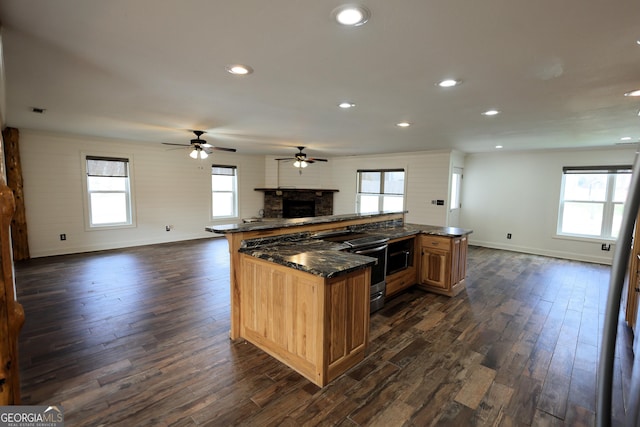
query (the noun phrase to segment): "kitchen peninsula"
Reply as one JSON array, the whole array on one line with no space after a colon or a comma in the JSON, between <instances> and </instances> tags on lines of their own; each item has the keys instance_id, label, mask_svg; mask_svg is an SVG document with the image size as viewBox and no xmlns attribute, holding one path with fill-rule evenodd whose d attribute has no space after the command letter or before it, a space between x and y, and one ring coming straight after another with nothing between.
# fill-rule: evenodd
<instances>
[{"instance_id":1,"label":"kitchen peninsula","mask_svg":"<svg viewBox=\"0 0 640 427\"><path fill-rule=\"evenodd\" d=\"M223 225L206 227L207 231L224 234L228 240L230 253L231 321L230 339L245 339L294 369L319 386L323 386L363 359L369 340L370 288L372 266L377 262L375 258L345 251L347 245L317 238L323 233L338 231L355 231L384 237L391 244L401 245L406 261L403 269L387 276L387 295L391 295L417 283L429 290L452 296L464 289L467 237L471 230L404 223L404 212L382 213L336 215Z\"/></svg>"}]
</instances>

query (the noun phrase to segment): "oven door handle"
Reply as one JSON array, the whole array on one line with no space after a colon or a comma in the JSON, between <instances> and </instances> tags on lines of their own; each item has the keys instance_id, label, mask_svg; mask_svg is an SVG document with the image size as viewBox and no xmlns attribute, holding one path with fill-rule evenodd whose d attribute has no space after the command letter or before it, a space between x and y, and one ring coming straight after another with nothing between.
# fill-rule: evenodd
<instances>
[{"instance_id":1,"label":"oven door handle","mask_svg":"<svg viewBox=\"0 0 640 427\"><path fill-rule=\"evenodd\" d=\"M387 248L388 245L385 244L378 247L368 249L358 250L354 251L353 253L364 255L371 253L373 253L384 249Z\"/></svg>"}]
</instances>

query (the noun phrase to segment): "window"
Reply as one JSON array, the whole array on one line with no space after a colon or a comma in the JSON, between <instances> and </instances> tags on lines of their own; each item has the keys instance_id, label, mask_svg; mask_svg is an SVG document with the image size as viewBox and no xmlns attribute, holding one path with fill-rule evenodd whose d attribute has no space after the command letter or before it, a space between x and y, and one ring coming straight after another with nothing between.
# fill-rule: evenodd
<instances>
[{"instance_id":1,"label":"window","mask_svg":"<svg viewBox=\"0 0 640 427\"><path fill-rule=\"evenodd\" d=\"M563 173L557 233L561 235L614 239L618 237L626 198L631 178L631 166L605 166L601 167L563 167Z\"/></svg>"},{"instance_id":2,"label":"window","mask_svg":"<svg viewBox=\"0 0 640 427\"><path fill-rule=\"evenodd\" d=\"M219 218L237 217L237 170L236 166L212 165L212 216L214 219Z\"/></svg>"},{"instance_id":3,"label":"window","mask_svg":"<svg viewBox=\"0 0 640 427\"><path fill-rule=\"evenodd\" d=\"M87 194L88 222L89 228L116 226L127 226L133 224L132 214L129 167L129 159L91 156L85 156L87 177L86 186Z\"/></svg>"},{"instance_id":4,"label":"window","mask_svg":"<svg viewBox=\"0 0 640 427\"><path fill-rule=\"evenodd\" d=\"M391 169L387 170L357 170L357 186L356 211L360 213L386 211L398 212L404 210L404 199L405 173L403 169Z\"/></svg>"},{"instance_id":5,"label":"window","mask_svg":"<svg viewBox=\"0 0 640 427\"><path fill-rule=\"evenodd\" d=\"M453 168L451 187L450 208L451 210L460 208L461 196L462 168Z\"/></svg>"}]
</instances>

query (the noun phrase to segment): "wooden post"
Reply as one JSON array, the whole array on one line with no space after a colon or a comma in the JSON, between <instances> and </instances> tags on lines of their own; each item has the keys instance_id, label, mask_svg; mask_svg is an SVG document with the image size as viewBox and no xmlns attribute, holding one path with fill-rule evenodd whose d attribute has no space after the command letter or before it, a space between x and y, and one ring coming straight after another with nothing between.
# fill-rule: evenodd
<instances>
[{"instance_id":1,"label":"wooden post","mask_svg":"<svg viewBox=\"0 0 640 427\"><path fill-rule=\"evenodd\" d=\"M22 307L16 300L13 267L10 226L12 217L15 212L15 201L11 189L0 180L0 311L0 406L20 404L20 387L18 357L18 336L24 321L24 312Z\"/></svg>"},{"instance_id":2,"label":"wooden post","mask_svg":"<svg viewBox=\"0 0 640 427\"><path fill-rule=\"evenodd\" d=\"M14 197L16 210L11 223L11 227L13 247L13 257L15 261L26 260L30 258L26 217L23 188L23 180L19 149L19 133L18 129L8 127L3 130L4 150L7 178L7 186L12 190Z\"/></svg>"}]
</instances>

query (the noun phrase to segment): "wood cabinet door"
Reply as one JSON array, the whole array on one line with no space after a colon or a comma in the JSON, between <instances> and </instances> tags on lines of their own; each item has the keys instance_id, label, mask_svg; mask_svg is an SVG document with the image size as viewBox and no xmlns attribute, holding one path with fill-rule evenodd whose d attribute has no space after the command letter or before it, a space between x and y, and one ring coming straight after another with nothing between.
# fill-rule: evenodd
<instances>
[{"instance_id":1,"label":"wood cabinet door","mask_svg":"<svg viewBox=\"0 0 640 427\"><path fill-rule=\"evenodd\" d=\"M626 302L625 319L627 323L632 329L637 337L638 335L636 322L638 314L638 307L640 295L640 222L640 214L639 212L634 229L632 244L628 269L628 276L626 298Z\"/></svg>"},{"instance_id":2,"label":"wood cabinet door","mask_svg":"<svg viewBox=\"0 0 640 427\"><path fill-rule=\"evenodd\" d=\"M421 264L421 282L426 284L444 289L448 289L450 284L449 278L450 270L450 252L437 249L433 249L429 247L422 247Z\"/></svg>"},{"instance_id":3,"label":"wood cabinet door","mask_svg":"<svg viewBox=\"0 0 640 427\"><path fill-rule=\"evenodd\" d=\"M458 283L466 278L466 264L467 250L468 246L466 237L461 237L452 240L452 255L451 278L451 283L454 284Z\"/></svg>"}]
</instances>

